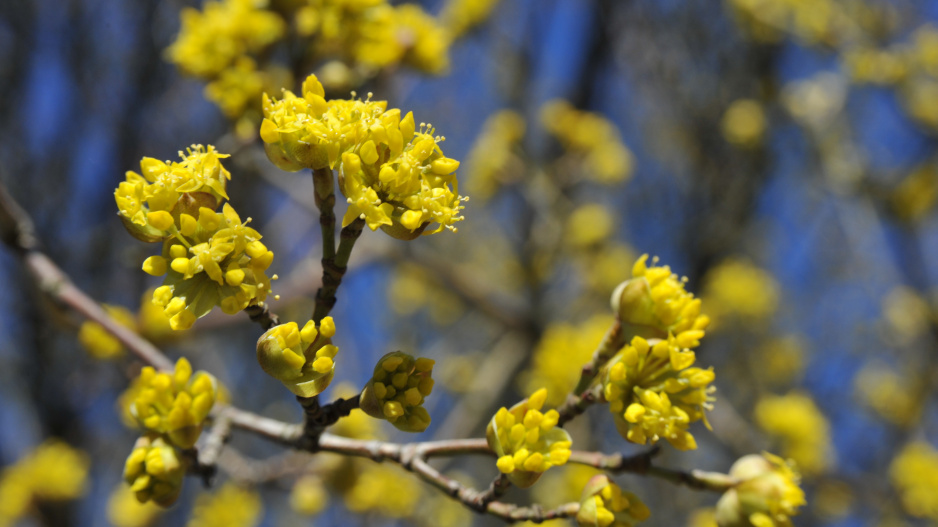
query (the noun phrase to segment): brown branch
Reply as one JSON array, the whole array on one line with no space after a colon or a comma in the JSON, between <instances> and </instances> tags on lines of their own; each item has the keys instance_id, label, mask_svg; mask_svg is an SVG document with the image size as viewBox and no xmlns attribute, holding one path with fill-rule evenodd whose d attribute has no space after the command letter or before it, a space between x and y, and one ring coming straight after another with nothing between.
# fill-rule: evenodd
<instances>
[{"instance_id":1,"label":"brown branch","mask_svg":"<svg viewBox=\"0 0 938 527\"><path fill-rule=\"evenodd\" d=\"M263 302L255 305L251 305L244 309L244 312L247 313L251 321L259 324L265 331L280 324L279 316L269 310L269 306Z\"/></svg>"},{"instance_id":2,"label":"brown branch","mask_svg":"<svg viewBox=\"0 0 938 527\"><path fill-rule=\"evenodd\" d=\"M562 426L569 421L585 412L588 407L602 400L602 384L597 384L582 394L580 395L568 394L566 401L557 408L559 415L557 426Z\"/></svg>"}]
</instances>

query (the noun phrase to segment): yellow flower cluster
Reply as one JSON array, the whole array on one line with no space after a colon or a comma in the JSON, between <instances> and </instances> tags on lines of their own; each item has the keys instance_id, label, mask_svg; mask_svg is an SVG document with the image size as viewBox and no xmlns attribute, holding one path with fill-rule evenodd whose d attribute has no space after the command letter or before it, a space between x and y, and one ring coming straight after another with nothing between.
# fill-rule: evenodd
<instances>
[{"instance_id":1,"label":"yellow flower cluster","mask_svg":"<svg viewBox=\"0 0 938 527\"><path fill-rule=\"evenodd\" d=\"M576 251L581 251L602 243L613 234L616 222L614 216L608 208L596 203L587 203L574 209L566 221L564 237L566 242Z\"/></svg>"},{"instance_id":2,"label":"yellow flower cluster","mask_svg":"<svg viewBox=\"0 0 938 527\"><path fill-rule=\"evenodd\" d=\"M579 324L575 325L566 322L554 323L548 326L534 351L531 361L531 369L521 375L522 385L527 393L532 393L540 387L546 387L548 395L547 404L554 406L561 404L566 396L576 384L583 365L590 361L593 353L614 321L607 315L596 315Z\"/></svg>"},{"instance_id":3,"label":"yellow flower cluster","mask_svg":"<svg viewBox=\"0 0 938 527\"><path fill-rule=\"evenodd\" d=\"M150 289L143 295L139 312L136 316L124 307L105 304L101 305L108 315L124 326L135 331L148 340L155 342L166 340L173 332L168 320L161 308L152 302L154 289ZM78 337L79 342L92 357L101 360L109 360L118 358L124 355L123 347L117 339L109 333L99 324L90 320L85 320L79 328Z\"/></svg>"},{"instance_id":4,"label":"yellow flower cluster","mask_svg":"<svg viewBox=\"0 0 938 527\"><path fill-rule=\"evenodd\" d=\"M603 382L604 396L614 417L614 422L621 435L628 440L640 444L653 443L663 437L680 450L696 449L694 436L687 430L690 423L705 419L704 410L710 408L714 387L709 386L716 376L711 369L694 368L695 352L680 347L673 336L666 340L648 340L637 336L608 362Z\"/></svg>"},{"instance_id":5,"label":"yellow flower cluster","mask_svg":"<svg viewBox=\"0 0 938 527\"><path fill-rule=\"evenodd\" d=\"M444 139L435 135L432 126L422 124L416 129L412 112L402 117L399 109L386 110L387 101L337 100L325 101L323 86L314 74L303 82L301 98L285 90L281 100L272 100L265 94L263 100L264 118L260 133L270 160L284 170L339 168L339 185L349 204L342 223L345 227L361 216L373 231L380 227L393 236L408 239L420 235L432 222L440 225L434 232L447 228L455 231L454 223L463 219L459 214L463 207L454 173L459 165L458 161L444 156L438 144Z\"/></svg>"},{"instance_id":6,"label":"yellow flower cluster","mask_svg":"<svg viewBox=\"0 0 938 527\"><path fill-rule=\"evenodd\" d=\"M581 527L632 527L637 523L644 521L650 517L650 509L634 494L623 490L605 475L597 475L584 487L580 502L580 508L576 516L577 524Z\"/></svg>"},{"instance_id":7,"label":"yellow flower cluster","mask_svg":"<svg viewBox=\"0 0 938 527\"><path fill-rule=\"evenodd\" d=\"M293 486L290 495L290 503L291 509L300 514L310 516L316 515L323 511L328 504L328 494L320 477L311 474L302 477L297 480Z\"/></svg>"},{"instance_id":8,"label":"yellow flower cluster","mask_svg":"<svg viewBox=\"0 0 938 527\"><path fill-rule=\"evenodd\" d=\"M738 21L754 39L764 42L777 42L788 33L807 45L823 44L830 46L845 45L857 40L864 33L885 30L892 18L881 4L868 3L864 1L843 2L836 0L813 0L809 2L798 0L729 0L730 5L737 17Z\"/></svg>"},{"instance_id":9,"label":"yellow flower cluster","mask_svg":"<svg viewBox=\"0 0 938 527\"><path fill-rule=\"evenodd\" d=\"M830 428L829 423L808 394L795 391L783 396L769 396L761 398L756 404L754 413L756 422L766 432L781 439L783 455L795 461L802 472L806 474L818 474L824 472L831 462L833 451L830 439Z\"/></svg>"},{"instance_id":10,"label":"yellow flower cluster","mask_svg":"<svg viewBox=\"0 0 938 527\"><path fill-rule=\"evenodd\" d=\"M523 116L512 110L502 110L490 116L485 122L467 157L469 191L479 199L487 200L498 190L499 186L512 180L521 172L520 161L514 151L525 135L526 126Z\"/></svg>"},{"instance_id":11,"label":"yellow flower cluster","mask_svg":"<svg viewBox=\"0 0 938 527\"><path fill-rule=\"evenodd\" d=\"M884 419L899 426L909 426L918 422L921 410L921 404L916 395L913 383L888 367L879 363L871 363L863 368L855 379L855 387L865 403Z\"/></svg>"},{"instance_id":12,"label":"yellow flower cluster","mask_svg":"<svg viewBox=\"0 0 938 527\"><path fill-rule=\"evenodd\" d=\"M566 430L556 427L560 414L555 410L541 411L547 397L547 389L541 388L533 393L530 397L508 409L503 407L493 416L487 427L487 441L498 457L496 465L500 472L506 474L511 482L518 487L525 488L533 485L540 475L551 467L565 464L569 458L572 441Z\"/></svg>"},{"instance_id":13,"label":"yellow flower cluster","mask_svg":"<svg viewBox=\"0 0 938 527\"><path fill-rule=\"evenodd\" d=\"M433 17L426 13L419 5L410 3L393 6L385 0L306 0L305 4L298 9L295 16L297 31L301 36L315 37L312 41L313 52L318 55L337 55L367 68L380 69L402 62L428 73L442 73L448 68L449 60L448 52L452 39L451 33Z\"/></svg>"},{"instance_id":14,"label":"yellow flower cluster","mask_svg":"<svg viewBox=\"0 0 938 527\"><path fill-rule=\"evenodd\" d=\"M938 469L938 451L931 444L924 442L913 442L904 447L893 461L890 467L890 477L893 484L899 492L905 510L913 516L938 521Z\"/></svg>"},{"instance_id":15,"label":"yellow flower cluster","mask_svg":"<svg viewBox=\"0 0 938 527\"><path fill-rule=\"evenodd\" d=\"M80 497L85 490L90 464L86 454L57 439L51 439L45 441L28 454L0 472L0 526L12 526L28 513L33 502L41 502L70 500Z\"/></svg>"},{"instance_id":16,"label":"yellow flower cluster","mask_svg":"<svg viewBox=\"0 0 938 527\"><path fill-rule=\"evenodd\" d=\"M430 425L430 415L422 405L426 397L430 395L434 384L432 377L433 360L425 358L415 358L405 353L397 351L389 353L382 357L375 366L373 375L361 393L360 408L369 415L375 418L387 420L400 430L410 432L422 432Z\"/></svg>"},{"instance_id":17,"label":"yellow flower cluster","mask_svg":"<svg viewBox=\"0 0 938 527\"><path fill-rule=\"evenodd\" d=\"M175 41L166 51L168 59L189 75L206 78L215 76L245 54L259 51L281 38L286 28L285 22L275 13L265 9L266 0L207 0L202 11L186 7L181 13L181 30Z\"/></svg>"},{"instance_id":18,"label":"yellow flower cluster","mask_svg":"<svg viewBox=\"0 0 938 527\"><path fill-rule=\"evenodd\" d=\"M269 85L265 72L258 70L256 62L248 56L241 56L230 66L220 72L216 78L206 85L204 92L206 98L216 104L226 116L233 119L241 116L248 105L256 102L256 98L263 92L265 85Z\"/></svg>"},{"instance_id":19,"label":"yellow flower cluster","mask_svg":"<svg viewBox=\"0 0 938 527\"><path fill-rule=\"evenodd\" d=\"M242 488L232 483L227 483L213 493L199 495L194 506L192 516L188 522L186 527L255 527L260 524L262 518L263 506L259 495L254 491Z\"/></svg>"},{"instance_id":20,"label":"yellow flower cluster","mask_svg":"<svg viewBox=\"0 0 938 527\"><path fill-rule=\"evenodd\" d=\"M193 145L185 154L180 152L181 162L164 162L151 158L141 160L142 176L130 170L114 194L120 215L129 232L139 239L149 242L163 242L162 255L147 257L142 266L145 272L154 276L166 275L163 285L153 292L153 302L160 305L174 330L186 329L217 305L228 314L236 313L249 305L264 301L270 288L270 280L265 273L274 256L260 240L261 235L245 224L231 206L225 202L222 214L214 211L227 197L225 186L231 174L221 165L220 159L228 156L216 152L212 146Z\"/></svg>"},{"instance_id":21,"label":"yellow flower cluster","mask_svg":"<svg viewBox=\"0 0 938 527\"><path fill-rule=\"evenodd\" d=\"M153 502L140 503L135 494L127 485L121 484L115 488L108 499L107 508L107 516L109 523L115 527L146 527L153 524L158 516L162 513L163 509Z\"/></svg>"},{"instance_id":22,"label":"yellow flower cluster","mask_svg":"<svg viewBox=\"0 0 938 527\"><path fill-rule=\"evenodd\" d=\"M333 317L325 317L320 323L318 329L312 320L306 322L301 330L295 322L290 322L276 326L267 331L257 341L257 358L263 370L273 377L279 380L296 395L304 397L312 397L319 394L327 388L333 377L335 364L334 359L339 349L330 339L337 333Z\"/></svg>"},{"instance_id":23,"label":"yellow flower cluster","mask_svg":"<svg viewBox=\"0 0 938 527\"><path fill-rule=\"evenodd\" d=\"M727 109L723 116L722 125L723 135L728 142L742 147L751 148L761 144L766 128L766 119L765 112L759 102L751 99L741 99L733 102Z\"/></svg>"},{"instance_id":24,"label":"yellow flower cluster","mask_svg":"<svg viewBox=\"0 0 938 527\"><path fill-rule=\"evenodd\" d=\"M775 313L779 302L779 286L771 274L742 259L727 259L710 270L703 280L703 291L701 295L707 306L707 313L717 325L728 319L735 319L749 323L764 322Z\"/></svg>"},{"instance_id":25,"label":"yellow flower cluster","mask_svg":"<svg viewBox=\"0 0 938 527\"><path fill-rule=\"evenodd\" d=\"M152 501L158 505L165 507L172 505L178 497L181 490L186 467L179 455L179 451L160 437L143 436L139 438L125 464L124 471L124 479L140 503Z\"/></svg>"},{"instance_id":26,"label":"yellow flower cluster","mask_svg":"<svg viewBox=\"0 0 938 527\"><path fill-rule=\"evenodd\" d=\"M449 0L444 6L440 16L443 23L450 32L453 38L457 38L467 32L485 22L501 0Z\"/></svg>"},{"instance_id":27,"label":"yellow flower cluster","mask_svg":"<svg viewBox=\"0 0 938 527\"><path fill-rule=\"evenodd\" d=\"M353 486L345 493L344 500L346 506L351 512L359 513L374 511L391 518L408 518L414 513L421 498L420 486L414 478L408 477L398 468L388 464L369 464L355 480Z\"/></svg>"},{"instance_id":28,"label":"yellow flower cluster","mask_svg":"<svg viewBox=\"0 0 938 527\"><path fill-rule=\"evenodd\" d=\"M577 110L569 102L562 100L554 100L545 104L541 111L541 119L547 130L558 139L567 150L583 157L586 168L586 176L600 183L609 184L623 182L631 176L634 163L633 155L622 141L617 128L612 122L599 114Z\"/></svg>"},{"instance_id":29,"label":"yellow flower cluster","mask_svg":"<svg viewBox=\"0 0 938 527\"><path fill-rule=\"evenodd\" d=\"M140 388L130 406L131 413L146 433L164 435L171 444L184 449L194 446L201 432L203 423L214 405L216 398L215 379L209 374L200 370L194 374L188 359L180 358L177 363L173 374L158 372L152 367L147 366L142 369L139 378Z\"/></svg>"},{"instance_id":30,"label":"yellow flower cluster","mask_svg":"<svg viewBox=\"0 0 938 527\"><path fill-rule=\"evenodd\" d=\"M793 527L790 517L798 514L798 509L805 504L805 495L800 486L800 476L791 464L779 457L766 452L761 455L749 455L738 460L731 468L729 474L742 482L724 493L717 505L716 512L717 523L722 527Z\"/></svg>"},{"instance_id":31,"label":"yellow flower cluster","mask_svg":"<svg viewBox=\"0 0 938 527\"><path fill-rule=\"evenodd\" d=\"M672 273L669 266L647 266L648 254L640 257L633 266L632 273L633 278L621 284L612 296L612 307L617 313L621 321L637 334L647 337L666 338L674 336L679 348L696 348L711 320L707 315L701 314L701 301L685 290L685 280Z\"/></svg>"}]
</instances>

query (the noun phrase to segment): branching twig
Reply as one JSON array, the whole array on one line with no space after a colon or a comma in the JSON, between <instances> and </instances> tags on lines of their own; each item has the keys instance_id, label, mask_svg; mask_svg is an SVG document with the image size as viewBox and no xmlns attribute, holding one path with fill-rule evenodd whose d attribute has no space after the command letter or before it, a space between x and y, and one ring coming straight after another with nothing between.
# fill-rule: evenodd
<instances>
[{"instance_id":1,"label":"branching twig","mask_svg":"<svg viewBox=\"0 0 938 527\"><path fill-rule=\"evenodd\" d=\"M348 263L352 250L364 227L365 221L359 218L341 230L339 246L333 258L323 258L323 272L322 287L317 291L316 302L313 319L317 324L330 313L336 302L336 292L347 270Z\"/></svg>"},{"instance_id":2,"label":"branching twig","mask_svg":"<svg viewBox=\"0 0 938 527\"><path fill-rule=\"evenodd\" d=\"M602 384L597 384L585 392L580 395L569 394L565 402L556 409L560 415L558 421L558 426L562 426L569 421L585 412L589 406L602 400Z\"/></svg>"}]
</instances>

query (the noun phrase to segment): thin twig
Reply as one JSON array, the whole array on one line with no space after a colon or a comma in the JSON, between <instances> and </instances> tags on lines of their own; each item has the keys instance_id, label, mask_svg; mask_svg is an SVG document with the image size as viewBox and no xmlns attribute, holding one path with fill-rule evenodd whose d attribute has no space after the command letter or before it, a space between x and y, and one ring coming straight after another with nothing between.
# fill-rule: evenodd
<instances>
[{"instance_id":1,"label":"thin twig","mask_svg":"<svg viewBox=\"0 0 938 527\"><path fill-rule=\"evenodd\" d=\"M330 313L336 302L336 293L347 270L347 265L356 241L361 234L365 223L364 219L358 218L341 230L339 246L334 258L323 258L323 265L322 286L317 293L313 319L317 324Z\"/></svg>"},{"instance_id":2,"label":"thin twig","mask_svg":"<svg viewBox=\"0 0 938 527\"><path fill-rule=\"evenodd\" d=\"M602 400L602 384L597 384L585 392L579 395L569 394L565 402L557 408L559 415L557 426L562 426L569 421L585 412L588 407Z\"/></svg>"}]
</instances>

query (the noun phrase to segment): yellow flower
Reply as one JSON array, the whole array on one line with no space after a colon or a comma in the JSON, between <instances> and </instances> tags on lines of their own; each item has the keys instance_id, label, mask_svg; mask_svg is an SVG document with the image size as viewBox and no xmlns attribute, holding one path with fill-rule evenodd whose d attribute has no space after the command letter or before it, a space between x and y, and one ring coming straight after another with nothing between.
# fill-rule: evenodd
<instances>
[{"instance_id":1,"label":"yellow flower","mask_svg":"<svg viewBox=\"0 0 938 527\"><path fill-rule=\"evenodd\" d=\"M0 507L0 519L11 510L21 509L18 500L26 498L28 504L31 500L52 501L72 500L81 496L85 491L91 461L85 453L57 439L50 439L45 441L24 457L3 471L0 486L0 497L4 498L4 505ZM9 484L15 484L19 489L19 493L5 487ZM11 500L10 504L5 503L7 498Z\"/></svg>"},{"instance_id":2,"label":"yellow flower","mask_svg":"<svg viewBox=\"0 0 938 527\"><path fill-rule=\"evenodd\" d=\"M295 322L290 322L276 326L267 331L257 341L257 358L263 370L271 376L279 380L297 396L310 397L317 395L327 388L333 377L335 365L334 360L339 348L333 344L331 339L335 334L335 324L332 317L325 317L317 328L315 323L310 319L301 330Z\"/></svg>"},{"instance_id":3,"label":"yellow flower","mask_svg":"<svg viewBox=\"0 0 938 527\"><path fill-rule=\"evenodd\" d=\"M85 320L79 328L78 337L79 342L92 357L101 360L115 359L123 356L124 352L122 344L99 324L90 320ZM136 329L136 320L132 313L124 307L104 304L102 306L107 314L117 322L130 329Z\"/></svg>"},{"instance_id":4,"label":"yellow flower","mask_svg":"<svg viewBox=\"0 0 938 527\"><path fill-rule=\"evenodd\" d=\"M603 381L604 395L617 428L623 437L638 444L654 443L660 438L666 439L679 450L695 449L697 445L693 436L687 430L690 423L705 419L704 410L711 408L712 394L715 389L709 385L716 378L712 370L691 367L695 361L695 352L680 347L673 336L667 340L648 340L637 336L608 362Z\"/></svg>"},{"instance_id":5,"label":"yellow flower","mask_svg":"<svg viewBox=\"0 0 938 527\"><path fill-rule=\"evenodd\" d=\"M274 254L260 241L261 235L242 221L236 211L226 203L221 214L204 207L200 208L196 216L185 213L180 214L175 236L164 243L162 255L149 257L143 264L143 271L155 276L166 275L163 284L154 291L153 302L162 307L173 330L188 329L196 319L208 313L217 305L227 314L234 314L250 305L262 302L270 290L270 280L265 272L272 262Z\"/></svg>"},{"instance_id":6,"label":"yellow flower","mask_svg":"<svg viewBox=\"0 0 938 527\"><path fill-rule=\"evenodd\" d=\"M903 448L890 464L890 479L898 491L904 508L912 516L938 521L938 495L935 491L938 487L938 452L929 442L911 442Z\"/></svg>"},{"instance_id":7,"label":"yellow flower","mask_svg":"<svg viewBox=\"0 0 938 527\"><path fill-rule=\"evenodd\" d=\"M710 321L709 316L701 314L701 301L685 289L685 280L672 273L669 266L647 266L648 254L640 257L633 266L632 272L633 278L622 283L612 295L612 308L617 312L620 319L633 333L649 338L666 338L670 335L676 337L678 345L683 348L696 348Z\"/></svg>"},{"instance_id":8,"label":"yellow flower","mask_svg":"<svg viewBox=\"0 0 938 527\"><path fill-rule=\"evenodd\" d=\"M266 10L266 0L225 0L217 1L207 0L201 12L192 8L185 8L181 13L181 30L176 40L166 51L167 58L187 74L199 77L209 78L219 73L245 53L259 51L281 38L286 28L282 19L274 12Z\"/></svg>"},{"instance_id":9,"label":"yellow flower","mask_svg":"<svg viewBox=\"0 0 938 527\"><path fill-rule=\"evenodd\" d=\"M487 441L498 457L496 465L500 472L506 474L511 483L523 489L534 484L543 472L554 466L565 464L569 458L572 441L566 430L556 427L560 414L555 410L540 412L547 398L547 390L542 388L509 409L502 407L489 422L486 433Z\"/></svg>"},{"instance_id":10,"label":"yellow flower","mask_svg":"<svg viewBox=\"0 0 938 527\"><path fill-rule=\"evenodd\" d=\"M216 397L215 379L209 374L201 371L194 375L190 363L183 357L177 361L174 373L157 373L155 369L149 366L143 368L139 377L140 389L130 406L130 412L144 430L165 435L173 444L182 448L191 448L196 442L201 432L203 423L214 405Z\"/></svg>"},{"instance_id":11,"label":"yellow flower","mask_svg":"<svg viewBox=\"0 0 938 527\"><path fill-rule=\"evenodd\" d=\"M133 492L125 485L119 485L110 495L107 506L107 519L115 527L147 527L153 523L163 510L153 503L140 503Z\"/></svg>"},{"instance_id":12,"label":"yellow flower","mask_svg":"<svg viewBox=\"0 0 938 527\"><path fill-rule=\"evenodd\" d=\"M351 512L362 513L369 511L375 511L392 518L406 518L411 516L416 510L421 498L420 486L418 482L400 469L387 464L372 464L366 466L349 490L344 494L344 503Z\"/></svg>"},{"instance_id":13,"label":"yellow flower","mask_svg":"<svg viewBox=\"0 0 938 527\"><path fill-rule=\"evenodd\" d=\"M795 391L783 396L769 396L761 398L756 404L754 413L756 422L766 432L781 439L783 454L796 462L803 473L812 475L824 472L832 462L833 450L830 440L829 423L808 394Z\"/></svg>"},{"instance_id":14,"label":"yellow flower","mask_svg":"<svg viewBox=\"0 0 938 527\"><path fill-rule=\"evenodd\" d=\"M733 102L723 115L722 128L724 138L732 144L748 148L758 146L762 141L766 127L766 120L765 113L759 102L749 99L741 99Z\"/></svg>"},{"instance_id":15,"label":"yellow flower","mask_svg":"<svg viewBox=\"0 0 938 527\"><path fill-rule=\"evenodd\" d=\"M610 121L599 114L577 110L569 102L562 100L553 100L545 104L541 111L541 120L548 131L558 139L564 148L575 154L583 157L586 165L586 176L599 183L608 184L624 182L632 175L634 160L632 153L622 141L616 126Z\"/></svg>"},{"instance_id":16,"label":"yellow flower","mask_svg":"<svg viewBox=\"0 0 938 527\"><path fill-rule=\"evenodd\" d=\"M242 488L232 483L227 483L212 494L200 494L196 500L192 515L186 527L254 527L260 524L262 518L263 506L259 495L254 491Z\"/></svg>"},{"instance_id":17,"label":"yellow flower","mask_svg":"<svg viewBox=\"0 0 938 527\"><path fill-rule=\"evenodd\" d=\"M181 490L186 468L176 449L166 443L162 437L153 437L145 436L138 439L133 450L125 463L124 474L124 479L140 503L152 501L158 505L165 507L172 505L178 497Z\"/></svg>"},{"instance_id":18,"label":"yellow flower","mask_svg":"<svg viewBox=\"0 0 938 527\"><path fill-rule=\"evenodd\" d=\"M434 385L432 377L433 360L425 358L416 359L408 354L399 351L386 354L380 359L374 369L373 375L362 391L360 409L372 417L389 421L398 429L409 432L422 432L430 425L430 417L423 405L425 397L429 396Z\"/></svg>"},{"instance_id":19,"label":"yellow flower","mask_svg":"<svg viewBox=\"0 0 938 527\"><path fill-rule=\"evenodd\" d=\"M576 517L578 525L582 527L630 527L649 518L650 510L636 495L630 492L624 491L605 475L597 475L590 480L584 488L580 501L580 508Z\"/></svg>"},{"instance_id":20,"label":"yellow flower","mask_svg":"<svg viewBox=\"0 0 938 527\"><path fill-rule=\"evenodd\" d=\"M524 137L526 126L524 118L518 112L506 109L495 113L486 120L467 157L468 177L469 190L475 198L485 200L489 199L499 187L517 177L517 173L521 172L520 167L521 162L514 152L520 142ZM518 165L519 170L512 170L514 165Z\"/></svg>"},{"instance_id":21,"label":"yellow flower","mask_svg":"<svg viewBox=\"0 0 938 527\"><path fill-rule=\"evenodd\" d=\"M800 476L791 465L781 458L766 452L761 455L751 455L743 457L732 466L729 474L742 482L726 492L721 498L716 507L716 516L718 524L722 527L793 527L790 517L798 514L798 509L805 504L805 496L800 486Z\"/></svg>"},{"instance_id":22,"label":"yellow flower","mask_svg":"<svg viewBox=\"0 0 938 527\"><path fill-rule=\"evenodd\" d=\"M256 103L256 98L261 95L264 87L264 77L263 72L257 70L255 62L246 55L238 58L232 66L223 70L215 80L206 85L204 92L206 98L216 104L226 116L233 119L242 115L247 105L252 102Z\"/></svg>"},{"instance_id":23,"label":"yellow flower","mask_svg":"<svg viewBox=\"0 0 938 527\"><path fill-rule=\"evenodd\" d=\"M306 475L297 480L292 489L290 496L290 504L292 509L300 514L310 516L318 514L324 510L328 503L328 494L325 489L321 478L313 475Z\"/></svg>"},{"instance_id":24,"label":"yellow flower","mask_svg":"<svg viewBox=\"0 0 938 527\"><path fill-rule=\"evenodd\" d=\"M260 133L270 160L284 170L339 168L339 188L347 198L348 209L343 219L343 227L361 216L372 230L381 227L395 237L407 239L418 236L432 223L439 223L436 233L445 227L455 230L452 224L463 219L459 214L462 207L454 173L459 165L458 161L444 157L438 145L444 138L433 135L435 129L425 124L416 129L412 112L401 118L400 109L386 110L386 101L356 100L325 100L323 87L314 74L303 83L303 98L285 90L281 101L272 100L265 94L263 98L264 118Z\"/></svg>"},{"instance_id":25,"label":"yellow flower","mask_svg":"<svg viewBox=\"0 0 938 527\"><path fill-rule=\"evenodd\" d=\"M779 302L779 286L772 275L745 260L737 259L727 259L710 270L704 278L702 298L707 306L707 311L716 324L720 324L725 319L734 319L750 323L767 321L775 312Z\"/></svg>"},{"instance_id":26,"label":"yellow flower","mask_svg":"<svg viewBox=\"0 0 938 527\"><path fill-rule=\"evenodd\" d=\"M120 217L129 233L143 241L150 242L161 241L175 234L177 227L176 222L181 214L196 215L200 207L207 207L213 211L223 200L227 200L226 186L231 174L221 165L220 160L230 156L217 152L211 144L206 149L201 145L192 145L185 154L179 152L182 162L165 162L146 157L141 160L141 174L131 171L126 172L126 178L115 191L115 197Z\"/></svg>"},{"instance_id":27,"label":"yellow flower","mask_svg":"<svg viewBox=\"0 0 938 527\"><path fill-rule=\"evenodd\" d=\"M565 232L565 239L575 249L582 249L600 244L613 234L615 227L615 219L608 209L598 204L592 203L580 206L573 211L567 220Z\"/></svg>"},{"instance_id":28,"label":"yellow flower","mask_svg":"<svg viewBox=\"0 0 938 527\"><path fill-rule=\"evenodd\" d=\"M590 361L593 353L613 322L609 315L596 315L577 325L561 322L548 325L532 356L530 369L521 376L522 384L526 392L533 392L539 387L546 387L548 394L547 404L554 406L561 404L566 396L576 384L583 365Z\"/></svg>"},{"instance_id":29,"label":"yellow flower","mask_svg":"<svg viewBox=\"0 0 938 527\"><path fill-rule=\"evenodd\" d=\"M406 3L396 6L381 4L368 11L366 16L359 18L356 38L351 43L354 59L363 65L375 68L383 68L399 62L404 62L416 68L429 73L439 74L445 72L449 65L449 48L453 37L436 19L425 12L416 4Z\"/></svg>"},{"instance_id":30,"label":"yellow flower","mask_svg":"<svg viewBox=\"0 0 938 527\"><path fill-rule=\"evenodd\" d=\"M867 365L860 371L855 380L856 388L865 403L869 406L881 417L899 426L909 426L918 422L921 410L921 404L913 382L892 370L882 363L874 362Z\"/></svg>"},{"instance_id":31,"label":"yellow flower","mask_svg":"<svg viewBox=\"0 0 938 527\"><path fill-rule=\"evenodd\" d=\"M758 361L763 365L762 369L766 380L773 385L787 385L798 379L803 373L805 365L805 344L800 336L794 335L788 335L771 339L762 344L757 351Z\"/></svg>"}]
</instances>

